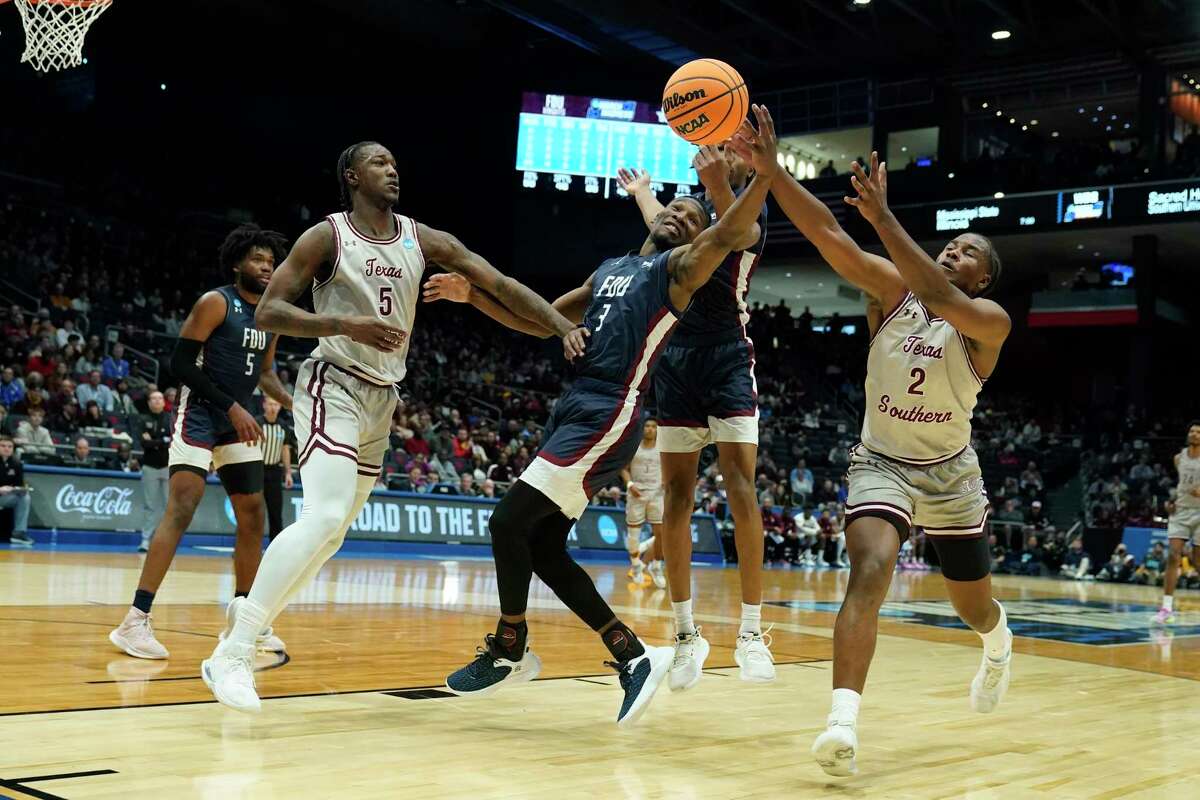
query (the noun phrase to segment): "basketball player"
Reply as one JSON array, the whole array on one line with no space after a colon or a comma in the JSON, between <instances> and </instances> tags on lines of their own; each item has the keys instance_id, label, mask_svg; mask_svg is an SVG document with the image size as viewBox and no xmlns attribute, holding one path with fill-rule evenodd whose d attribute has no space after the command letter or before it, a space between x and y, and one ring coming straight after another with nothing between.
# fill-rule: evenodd
<instances>
[{"instance_id":1,"label":"basketball player","mask_svg":"<svg viewBox=\"0 0 1200 800\"><path fill-rule=\"evenodd\" d=\"M1173 594L1179 577L1183 550L1187 546L1191 546L1191 560L1193 564L1200 563L1200 419L1189 424L1185 448L1175 455L1174 461L1179 477L1173 511L1169 517L1168 528L1169 551L1165 573L1162 606L1153 619L1156 624L1167 624L1174 620Z\"/></svg>"},{"instance_id":2,"label":"basketball player","mask_svg":"<svg viewBox=\"0 0 1200 800\"><path fill-rule=\"evenodd\" d=\"M780 175L772 190L782 210L839 274L867 294L871 339L865 388L867 397L862 439L850 455L846 537L851 566L847 590L834 630L833 707L825 730L814 743L811 753L828 774L842 776L856 773L857 715L868 669L874 653L879 610L888 590L900 546L914 526L921 526L939 554L947 592L959 617L982 637L982 663L970 686L971 709L985 714L997 706L1009 685L1012 636L1003 607L992 597L986 532L989 507L976 455L970 445L972 412L982 383L994 369L1012 324L1002 306L981 296L996 285L1001 263L988 238L964 233L945 246L935 262L905 232L887 207L886 170L873 152L870 176L854 162L852 184L858 196L846 199L875 227L892 261L864 252L841 229L829 209L788 176Z\"/></svg>"},{"instance_id":3,"label":"basketball player","mask_svg":"<svg viewBox=\"0 0 1200 800\"><path fill-rule=\"evenodd\" d=\"M395 384L403 379L421 277L428 260L462 274L517 313L564 338L564 353L571 358L583 351L583 335L543 299L515 280L504 276L451 235L392 212L400 193L395 159L389 150L376 142L361 142L343 150L336 168L346 211L331 215L302 234L272 280L256 314L259 325L275 333L320 339L297 376L294 415L304 499L298 519L271 541L249 596L240 606L232 633L202 665L202 677L220 702L240 711L260 711L251 667L255 637L315 575L340 546L351 521L356 518L380 474L397 398ZM301 309L294 302L311 285L315 314Z\"/></svg>"},{"instance_id":4,"label":"basketball player","mask_svg":"<svg viewBox=\"0 0 1200 800\"><path fill-rule=\"evenodd\" d=\"M672 649L644 645L602 599L588 576L565 549L568 534L595 491L613 480L639 447L643 394L665 347L695 295L744 237L759 214L777 165L775 135L765 108L753 107L760 124L758 132L746 121L739 131L737 145L758 170L756 178L721 219L712 226L708 209L695 197L678 197L661 211L641 252L604 261L582 286L557 299L554 306L589 332L589 346L577 365L575 382L554 407L543 448L500 503L489 521L502 612L494 635L488 634L474 661L447 677L447 688L460 695L489 695L506 684L530 681L540 672L541 662L528 646L526 617L527 595L532 574L536 573L574 613L598 633L615 660L607 663L617 671L625 697L616 717L619 727L636 723L669 670L674 656ZM469 300L488 315L519 330L544 336L549 332L521 324L489 298L471 290Z\"/></svg>"},{"instance_id":5,"label":"basketball player","mask_svg":"<svg viewBox=\"0 0 1200 800\"><path fill-rule=\"evenodd\" d=\"M169 568L180 541L203 497L210 466L214 466L233 508L237 524L234 554L235 595L226 612L230 622L254 580L262 550L264 515L262 455L259 444L261 430L247 409L256 386L288 408L292 404L272 368L278 338L255 325L255 309L285 248L283 235L245 224L229 234L219 251L222 268L233 271L235 283L202 294L185 320L169 366L183 384L168 456L169 487L166 510L152 537L132 605L120 626L109 634L110 642L131 656L148 659L167 659L168 651L154 636L150 613L153 600ZM281 653L285 645L264 626L255 632L259 647Z\"/></svg>"},{"instance_id":6,"label":"basketball player","mask_svg":"<svg viewBox=\"0 0 1200 800\"><path fill-rule=\"evenodd\" d=\"M655 419L645 421L641 443L628 465L621 471L620 476L626 487L626 502L627 546L631 561L629 576L636 587L642 585L646 571L657 588L666 588L666 579L663 569L662 533L663 509L663 496L660 459L657 447L658 424ZM640 534L646 522L650 523L652 535L645 543L640 543ZM640 556L652 551L652 559L647 567Z\"/></svg>"},{"instance_id":7,"label":"basketball player","mask_svg":"<svg viewBox=\"0 0 1200 800\"><path fill-rule=\"evenodd\" d=\"M665 552L676 631L675 654L668 683L673 692L689 689L699 681L710 646L694 622L690 577L692 548L691 525L700 454L705 445L715 442L734 523L743 609L734 653L742 681L769 682L775 678L773 659L762 631L761 615L764 544L761 513L755 488L759 418L753 346L745 327L749 320L745 298L766 239L766 206L757 219L696 297L664 354L654 382L661 428L659 440L665 490ZM752 166L731 147L701 147L692 163L706 189L702 199L713 221L728 211L752 173ZM618 172L623 187L634 197L648 225L662 208L649 186L649 175Z\"/></svg>"}]
</instances>

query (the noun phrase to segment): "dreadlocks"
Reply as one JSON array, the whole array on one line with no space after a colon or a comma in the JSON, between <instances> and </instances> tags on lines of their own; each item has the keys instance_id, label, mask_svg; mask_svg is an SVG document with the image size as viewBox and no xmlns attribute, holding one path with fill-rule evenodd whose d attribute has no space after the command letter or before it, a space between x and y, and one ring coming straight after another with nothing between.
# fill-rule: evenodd
<instances>
[{"instance_id":1,"label":"dreadlocks","mask_svg":"<svg viewBox=\"0 0 1200 800\"><path fill-rule=\"evenodd\" d=\"M374 141L361 141L344 149L338 159L337 172L340 200L345 210L350 210L352 206L350 187L346 179L346 172L357 164L360 152L363 148L379 144Z\"/></svg>"}]
</instances>

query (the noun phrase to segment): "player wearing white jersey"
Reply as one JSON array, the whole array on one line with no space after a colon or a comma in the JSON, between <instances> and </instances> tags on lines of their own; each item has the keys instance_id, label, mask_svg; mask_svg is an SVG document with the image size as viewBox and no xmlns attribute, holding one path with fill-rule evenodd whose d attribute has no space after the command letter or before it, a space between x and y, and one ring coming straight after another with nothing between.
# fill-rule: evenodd
<instances>
[{"instance_id":1,"label":"player wearing white jersey","mask_svg":"<svg viewBox=\"0 0 1200 800\"><path fill-rule=\"evenodd\" d=\"M900 544L915 525L923 528L940 555L947 592L959 617L981 636L984 653L969 693L972 709L987 713L997 706L1009 683L1012 638L1003 608L992 596L986 534L987 503L977 460L969 445L971 414L984 379L993 371L1012 324L1002 306L983 297L999 278L1000 262L990 241L976 234L963 234L945 246L935 262L906 233L887 207L886 167L872 153L870 175L854 162L852 184L857 196L844 198L875 227L892 261L864 252L841 228L828 208L783 172L771 188L782 210L838 273L868 295L868 322L871 334L862 443L856 446L850 463L846 537L851 566L847 591L834 628L833 706L826 729L812 745L813 756L828 774L842 776L856 773L857 714L875 645L879 610L889 588Z\"/></svg>"},{"instance_id":2,"label":"player wearing white jersey","mask_svg":"<svg viewBox=\"0 0 1200 800\"><path fill-rule=\"evenodd\" d=\"M662 528L664 509L664 494L660 456L657 445L658 425L656 420L650 418L644 425L642 442L629 464L620 474L626 488L627 545L632 567L628 574L634 586L642 586L647 573L657 588L667 588L663 561ZM651 528L651 536L644 542L639 541L641 533L647 521ZM648 565L643 561L642 556L651 551L651 558Z\"/></svg>"},{"instance_id":3,"label":"player wearing white jersey","mask_svg":"<svg viewBox=\"0 0 1200 800\"><path fill-rule=\"evenodd\" d=\"M1153 619L1154 623L1165 624L1174 621L1173 596L1180 572L1183 550L1190 545L1192 564L1200 563L1200 420L1190 422L1185 448L1175 455L1174 462L1179 478L1172 512L1168 522L1169 553L1164 578L1164 593L1161 607Z\"/></svg>"},{"instance_id":4,"label":"player wearing white jersey","mask_svg":"<svg viewBox=\"0 0 1200 800\"><path fill-rule=\"evenodd\" d=\"M358 516L379 475L397 399L395 383L402 380L421 279L427 260L464 276L517 314L564 338L564 350L569 359L583 352L582 333L546 301L521 284L505 276L450 235L392 212L400 192L395 160L386 148L372 141L348 147L339 158L338 175L347 212L331 215L304 233L277 271L256 310L258 327L277 333L320 340L297 376L294 410L304 501L297 521L274 538L264 555L250 595L240 605L232 632L202 665L202 677L220 702L241 711L259 711L251 665L255 635L282 611L291 597L310 581L339 548L352 521ZM294 302L311 285L316 314L302 310Z\"/></svg>"}]
</instances>

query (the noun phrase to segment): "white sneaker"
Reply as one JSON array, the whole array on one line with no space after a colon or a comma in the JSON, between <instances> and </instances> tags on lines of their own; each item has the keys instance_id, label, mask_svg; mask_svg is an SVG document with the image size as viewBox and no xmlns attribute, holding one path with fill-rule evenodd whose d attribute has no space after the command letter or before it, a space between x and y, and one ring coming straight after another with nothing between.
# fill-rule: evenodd
<instances>
[{"instance_id":1,"label":"white sneaker","mask_svg":"<svg viewBox=\"0 0 1200 800\"><path fill-rule=\"evenodd\" d=\"M147 659L165 659L169 656L167 649L156 639L152 628L150 615L131 606L120 626L109 633L109 641L130 656Z\"/></svg>"},{"instance_id":2,"label":"white sneaker","mask_svg":"<svg viewBox=\"0 0 1200 800\"><path fill-rule=\"evenodd\" d=\"M692 688L700 679L704 663L710 651L710 645L701 635L699 625L692 634L678 634L675 639L674 654L669 673L669 686L672 691L682 691Z\"/></svg>"},{"instance_id":3,"label":"white sneaker","mask_svg":"<svg viewBox=\"0 0 1200 800\"><path fill-rule=\"evenodd\" d=\"M664 590L667 586L667 582L662 561L653 561L649 566L649 572L656 588Z\"/></svg>"},{"instance_id":4,"label":"white sneaker","mask_svg":"<svg viewBox=\"0 0 1200 800\"><path fill-rule=\"evenodd\" d=\"M213 654L201 664L202 678L219 702L228 707L241 712L256 713L261 710L261 702L257 694L253 672L255 646L231 643L220 643Z\"/></svg>"},{"instance_id":5,"label":"white sneaker","mask_svg":"<svg viewBox=\"0 0 1200 800\"><path fill-rule=\"evenodd\" d=\"M258 650L277 653L285 652L286 648L280 637L274 635L272 626L267 626L256 636L256 646ZM227 607L226 613L227 623L225 628L219 635L219 641L222 642L231 634L237 618L237 609L244 598L239 596L234 598Z\"/></svg>"},{"instance_id":6,"label":"white sneaker","mask_svg":"<svg viewBox=\"0 0 1200 800\"><path fill-rule=\"evenodd\" d=\"M147 553L148 551L151 539L151 536L143 533L141 537L141 541L138 548L138 553Z\"/></svg>"},{"instance_id":7,"label":"white sneaker","mask_svg":"<svg viewBox=\"0 0 1200 800\"><path fill-rule=\"evenodd\" d=\"M1013 636L1011 630L1007 630L1008 647L1005 656L999 660L992 659L984 652L980 667L970 685L970 701L971 709L979 713L990 713L997 707L1005 694L1009 685L1011 677L1012 643Z\"/></svg>"},{"instance_id":8,"label":"white sneaker","mask_svg":"<svg viewBox=\"0 0 1200 800\"><path fill-rule=\"evenodd\" d=\"M838 777L848 777L857 773L856 758L857 745L856 722L851 718L839 718L832 714L827 718L827 729L817 737L812 746L811 755L827 774Z\"/></svg>"},{"instance_id":9,"label":"white sneaker","mask_svg":"<svg viewBox=\"0 0 1200 800\"><path fill-rule=\"evenodd\" d=\"M766 683L773 681L777 675L773 662L773 657L769 649L771 639L769 632L757 633L746 632L739 635L734 655L735 661L739 666L741 681Z\"/></svg>"}]
</instances>

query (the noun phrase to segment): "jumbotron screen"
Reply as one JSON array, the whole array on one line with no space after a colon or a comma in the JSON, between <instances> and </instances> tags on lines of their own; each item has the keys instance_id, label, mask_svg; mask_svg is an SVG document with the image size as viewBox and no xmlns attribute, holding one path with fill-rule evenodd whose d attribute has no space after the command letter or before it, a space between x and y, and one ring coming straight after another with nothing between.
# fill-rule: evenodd
<instances>
[{"instance_id":1,"label":"jumbotron screen","mask_svg":"<svg viewBox=\"0 0 1200 800\"><path fill-rule=\"evenodd\" d=\"M602 196L623 195L614 177L619 167L649 170L655 189L678 195L692 193L699 180L690 164L696 148L678 137L665 122L657 105L637 101L526 92L523 96L519 124L515 167L525 188L551 188L563 191L579 191Z\"/></svg>"}]
</instances>

